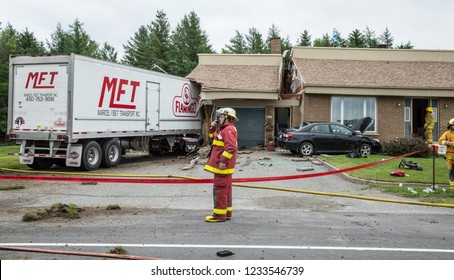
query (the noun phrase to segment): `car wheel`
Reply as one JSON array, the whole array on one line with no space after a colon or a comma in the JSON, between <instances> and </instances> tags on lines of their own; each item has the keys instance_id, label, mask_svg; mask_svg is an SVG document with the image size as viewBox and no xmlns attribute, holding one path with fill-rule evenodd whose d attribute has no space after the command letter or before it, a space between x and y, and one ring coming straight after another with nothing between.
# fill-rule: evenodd
<instances>
[{"instance_id":1,"label":"car wheel","mask_svg":"<svg viewBox=\"0 0 454 280\"><path fill-rule=\"evenodd\" d=\"M314 154L314 148L313 144L312 144L308 142L304 142L300 145L299 150L299 154L302 156L310 156Z\"/></svg>"},{"instance_id":2,"label":"car wheel","mask_svg":"<svg viewBox=\"0 0 454 280\"><path fill-rule=\"evenodd\" d=\"M364 143L360 145L359 149L359 153L362 155L367 155L371 154L372 149L370 145Z\"/></svg>"}]
</instances>

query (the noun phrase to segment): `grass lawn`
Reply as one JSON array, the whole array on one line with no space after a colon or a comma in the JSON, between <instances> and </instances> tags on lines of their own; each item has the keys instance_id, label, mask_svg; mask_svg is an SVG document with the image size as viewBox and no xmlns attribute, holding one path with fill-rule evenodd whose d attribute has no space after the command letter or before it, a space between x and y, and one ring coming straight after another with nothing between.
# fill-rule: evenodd
<instances>
[{"instance_id":1,"label":"grass lawn","mask_svg":"<svg viewBox=\"0 0 454 280\"><path fill-rule=\"evenodd\" d=\"M416 198L419 200L436 203L450 204L454 204L454 190L449 189L448 175L446 163L445 159L441 157L435 157L435 185L441 185L432 192L426 189L429 186L418 186L417 184L423 183L432 185L433 179L433 157L425 158L407 157L405 160L418 163L423 169L422 171L403 169L399 169L399 165L401 158L383 163L370 167L349 172L347 172L350 176L362 179L386 182L391 182L388 184L376 184L370 183L369 186L388 192L407 197ZM333 155L335 156L322 157L324 161L340 169L342 169L379 161L392 157L381 155L370 155L366 158L348 158L344 155ZM405 171L406 177L397 177L389 175L391 171L401 170Z\"/></svg>"},{"instance_id":2,"label":"grass lawn","mask_svg":"<svg viewBox=\"0 0 454 280\"><path fill-rule=\"evenodd\" d=\"M408 157L404 160L415 162L421 165L423 171L404 169L400 169L399 164L402 159L398 159L386 162L370 167L349 172L347 173L354 177L370 180L394 182L413 183L428 183L432 184L433 180L433 158L416 158ZM381 161L383 159L391 158L390 156L378 155L370 155L366 158L348 158L344 155L334 155L336 156L323 157L323 160L340 169ZM435 184L448 184L448 175L446 161L440 157L435 157ZM406 177L399 177L391 176L389 172L400 170L405 171Z\"/></svg>"},{"instance_id":3,"label":"grass lawn","mask_svg":"<svg viewBox=\"0 0 454 280\"><path fill-rule=\"evenodd\" d=\"M0 168L9 168L14 169L18 168L22 168L26 165L19 163L19 156L9 156L8 153L11 152L18 153L20 149L19 145L4 145L0 146Z\"/></svg>"}]
</instances>

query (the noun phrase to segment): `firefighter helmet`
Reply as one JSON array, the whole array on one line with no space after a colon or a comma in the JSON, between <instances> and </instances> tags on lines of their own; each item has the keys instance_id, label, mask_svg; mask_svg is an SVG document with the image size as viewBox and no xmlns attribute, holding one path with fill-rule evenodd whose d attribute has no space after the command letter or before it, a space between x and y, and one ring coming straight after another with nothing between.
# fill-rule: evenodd
<instances>
[{"instance_id":1,"label":"firefighter helmet","mask_svg":"<svg viewBox=\"0 0 454 280\"><path fill-rule=\"evenodd\" d=\"M432 113L433 112L433 108L431 107L427 107L426 110L427 111Z\"/></svg>"},{"instance_id":2,"label":"firefighter helmet","mask_svg":"<svg viewBox=\"0 0 454 280\"><path fill-rule=\"evenodd\" d=\"M454 125L454 118L453 118L449 120L447 125L447 129L451 129L449 128Z\"/></svg>"},{"instance_id":3,"label":"firefighter helmet","mask_svg":"<svg viewBox=\"0 0 454 280\"><path fill-rule=\"evenodd\" d=\"M239 120L236 115L236 111L232 108L228 107L227 107L217 110L218 115L219 114L223 114L227 116L229 116L234 119L235 122L239 121Z\"/></svg>"}]
</instances>

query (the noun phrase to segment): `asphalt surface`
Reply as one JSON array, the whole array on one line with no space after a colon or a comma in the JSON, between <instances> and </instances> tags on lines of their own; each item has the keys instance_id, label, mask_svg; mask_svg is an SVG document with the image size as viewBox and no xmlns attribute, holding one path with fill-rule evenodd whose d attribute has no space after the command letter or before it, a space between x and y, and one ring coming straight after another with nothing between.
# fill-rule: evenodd
<instances>
[{"instance_id":1,"label":"asphalt surface","mask_svg":"<svg viewBox=\"0 0 454 280\"><path fill-rule=\"evenodd\" d=\"M378 191L346 179L341 174L295 180L248 183L257 186L266 186L323 192L327 195L315 195L275 190L234 187L234 216L232 220L224 223L212 224L204 222L204 216L212 213L212 186L208 184L171 185L167 184L123 184L27 181L5 182L1 184L24 184L24 189L0 192L0 246L17 246L23 248L105 253L115 246L121 246L127 249L129 254L149 258L192 260L209 260L213 259L252 260L290 259L294 260L383 259L454 259L454 234L452 230L454 222L454 209L372 201L331 196L330 193L337 193L390 199L409 200ZM329 171L329 167L317 161L304 161L299 157L283 151L273 152L246 150L240 152L234 178L246 178L300 174ZM133 155L123 159L121 165L112 169L101 169L91 173L167 175L175 175L202 178L211 178L211 174L203 171L203 159L190 169L182 170L190 164L190 159L167 155L160 158L152 158L139 155ZM85 209L81 214L81 219L69 220L58 218L26 223L21 221L23 214L48 208L55 203L72 203ZM98 257L1 250L0 259L98 259ZM215 255L220 250L229 250L235 254L225 258ZM106 207L113 204L121 206L121 210L107 212ZM54 168L51 171L78 171L72 169Z\"/></svg>"}]
</instances>

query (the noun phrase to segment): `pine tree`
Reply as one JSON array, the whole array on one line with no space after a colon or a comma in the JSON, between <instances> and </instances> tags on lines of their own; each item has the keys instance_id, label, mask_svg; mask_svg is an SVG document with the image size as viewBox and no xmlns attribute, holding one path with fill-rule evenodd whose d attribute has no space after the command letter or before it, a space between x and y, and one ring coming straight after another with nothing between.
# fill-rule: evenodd
<instances>
[{"instance_id":1,"label":"pine tree","mask_svg":"<svg viewBox=\"0 0 454 280\"><path fill-rule=\"evenodd\" d=\"M365 41L366 41L364 36L361 32L360 30L356 29L349 34L348 41L348 47L353 48L364 48L366 44L365 45Z\"/></svg>"},{"instance_id":2,"label":"pine tree","mask_svg":"<svg viewBox=\"0 0 454 280\"><path fill-rule=\"evenodd\" d=\"M172 46L171 51L171 56L169 68L171 73L180 76L185 76L188 74L197 66L199 53L214 53L211 46L208 41L208 37L205 31L202 30L200 26L200 19L193 10L189 15L185 15L181 21L177 26L171 37Z\"/></svg>"},{"instance_id":3,"label":"pine tree","mask_svg":"<svg viewBox=\"0 0 454 280\"><path fill-rule=\"evenodd\" d=\"M97 58L102 60L117 63L118 61L118 57L117 59L118 53L114 47L105 42L101 48L96 56Z\"/></svg>"},{"instance_id":4,"label":"pine tree","mask_svg":"<svg viewBox=\"0 0 454 280\"><path fill-rule=\"evenodd\" d=\"M17 39L18 49L18 53L23 54L42 54L46 52L45 48L43 43L38 41L34 35L34 33L29 31L27 27L24 31L19 34L18 35Z\"/></svg>"},{"instance_id":5,"label":"pine tree","mask_svg":"<svg viewBox=\"0 0 454 280\"><path fill-rule=\"evenodd\" d=\"M304 30L297 42L297 45L300 46L311 46L312 44L311 40L311 36L309 34L308 30Z\"/></svg>"},{"instance_id":6,"label":"pine tree","mask_svg":"<svg viewBox=\"0 0 454 280\"><path fill-rule=\"evenodd\" d=\"M363 33L364 33L365 43L365 48L376 48L378 45L378 40L375 35L375 31L370 30L368 26L366 26L366 27Z\"/></svg>"},{"instance_id":7,"label":"pine tree","mask_svg":"<svg viewBox=\"0 0 454 280\"><path fill-rule=\"evenodd\" d=\"M255 28L250 28L249 30L249 34L245 36L248 53L253 54L260 54L269 52L262 38L262 34Z\"/></svg>"},{"instance_id":8,"label":"pine tree","mask_svg":"<svg viewBox=\"0 0 454 280\"><path fill-rule=\"evenodd\" d=\"M17 41L18 32L8 23L4 29L1 29L0 36L0 134L3 140L6 133L7 125L7 117L8 95L9 64L9 55L17 53L18 50Z\"/></svg>"},{"instance_id":9,"label":"pine tree","mask_svg":"<svg viewBox=\"0 0 454 280\"><path fill-rule=\"evenodd\" d=\"M379 43L387 46L387 48L392 48L393 46L394 39L390 32L388 28L386 26L385 30L379 38Z\"/></svg>"},{"instance_id":10,"label":"pine tree","mask_svg":"<svg viewBox=\"0 0 454 280\"><path fill-rule=\"evenodd\" d=\"M247 53L246 44L246 42L243 34L241 34L237 29L236 31L236 35L232 38L229 40L230 44L229 45L225 45L225 50L223 47L222 52L222 53L227 54L243 54Z\"/></svg>"},{"instance_id":11,"label":"pine tree","mask_svg":"<svg viewBox=\"0 0 454 280\"><path fill-rule=\"evenodd\" d=\"M149 42L151 50L152 61L153 63L152 68L160 68L165 71L169 71L169 67L168 63L170 54L170 26L166 14L162 10L158 10L156 16L156 20L151 23L150 30Z\"/></svg>"}]
</instances>

